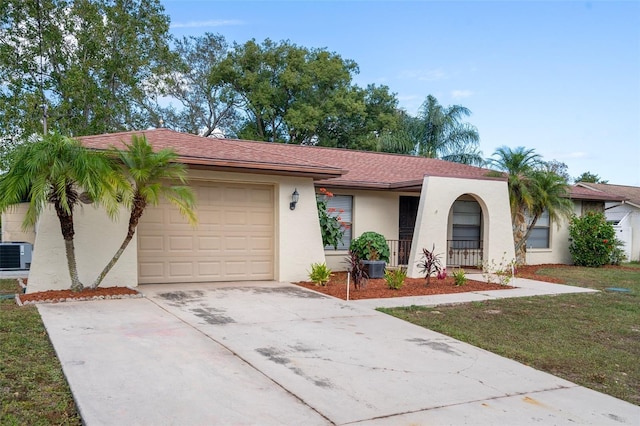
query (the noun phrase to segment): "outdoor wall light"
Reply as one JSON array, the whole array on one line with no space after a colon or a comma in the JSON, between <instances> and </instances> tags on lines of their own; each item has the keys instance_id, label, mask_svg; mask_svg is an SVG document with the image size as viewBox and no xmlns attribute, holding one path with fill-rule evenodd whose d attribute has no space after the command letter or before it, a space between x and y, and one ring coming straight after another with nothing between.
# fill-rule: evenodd
<instances>
[{"instance_id":1,"label":"outdoor wall light","mask_svg":"<svg viewBox=\"0 0 640 426\"><path fill-rule=\"evenodd\" d=\"M298 202L299 198L299 194L296 188L292 194L291 198L292 200L290 203L290 210L295 210L297 202Z\"/></svg>"}]
</instances>

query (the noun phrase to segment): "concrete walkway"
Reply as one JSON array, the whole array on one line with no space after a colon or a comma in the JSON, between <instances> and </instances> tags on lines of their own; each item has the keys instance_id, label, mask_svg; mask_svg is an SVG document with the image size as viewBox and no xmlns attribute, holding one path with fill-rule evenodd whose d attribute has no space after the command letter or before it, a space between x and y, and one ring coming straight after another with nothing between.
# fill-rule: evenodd
<instances>
[{"instance_id":1,"label":"concrete walkway","mask_svg":"<svg viewBox=\"0 0 640 426\"><path fill-rule=\"evenodd\" d=\"M146 298L39 305L39 309L86 425L211 425L215 424L306 425L498 424L503 425L550 424L637 425L640 421L640 408L434 332L372 310L361 302L344 302L290 284L253 282L226 284L145 285L140 288ZM476 294L485 297L504 297L519 291L530 295L538 284L524 283L532 287L500 291L504 296ZM436 303L425 299L402 302L395 305ZM546 284L537 290L562 287Z\"/></svg>"}]
</instances>

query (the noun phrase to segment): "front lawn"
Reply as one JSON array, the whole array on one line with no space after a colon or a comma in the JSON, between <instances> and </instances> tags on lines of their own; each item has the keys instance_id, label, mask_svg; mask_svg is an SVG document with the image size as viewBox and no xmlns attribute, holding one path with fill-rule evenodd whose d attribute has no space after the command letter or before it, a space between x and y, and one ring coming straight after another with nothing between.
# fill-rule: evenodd
<instances>
[{"instance_id":1,"label":"front lawn","mask_svg":"<svg viewBox=\"0 0 640 426\"><path fill-rule=\"evenodd\" d=\"M568 266L540 267L535 272L538 276L559 278L569 284L602 290L613 287L631 289L631 294L605 291L595 294L575 294L506 299L435 308L419 307L384 309L380 310L413 323L447 335L604 393L640 405L640 306L640 269L635 264L617 268L581 268Z\"/></svg>"},{"instance_id":2,"label":"front lawn","mask_svg":"<svg viewBox=\"0 0 640 426\"><path fill-rule=\"evenodd\" d=\"M0 425L80 425L81 421L76 409L72 396L53 348L35 306L19 307L14 300L0 300L0 398L1 404ZM16 280L0 280L0 294L14 294L20 290Z\"/></svg>"}]
</instances>

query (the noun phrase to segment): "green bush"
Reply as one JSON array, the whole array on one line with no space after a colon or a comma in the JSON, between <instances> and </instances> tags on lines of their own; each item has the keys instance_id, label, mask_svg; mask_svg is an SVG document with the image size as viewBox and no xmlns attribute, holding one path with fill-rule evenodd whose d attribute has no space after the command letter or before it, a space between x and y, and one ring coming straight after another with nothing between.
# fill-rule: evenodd
<instances>
[{"instance_id":1,"label":"green bush","mask_svg":"<svg viewBox=\"0 0 640 426\"><path fill-rule=\"evenodd\" d=\"M325 286L329 280L331 276L332 271L329 269L325 263L313 263L311 266L311 271L309 274L309 279L317 285L315 286Z\"/></svg>"},{"instance_id":2,"label":"green bush","mask_svg":"<svg viewBox=\"0 0 640 426\"><path fill-rule=\"evenodd\" d=\"M595 267L599 267L608 264L612 261L612 254L616 245L615 231L612 225L606 221L604 214L593 212L589 212L581 217L574 216L571 220L569 229L570 237L570 243L569 250L572 256L574 264L578 266Z\"/></svg>"},{"instance_id":3,"label":"green bush","mask_svg":"<svg viewBox=\"0 0 640 426\"><path fill-rule=\"evenodd\" d=\"M378 233L369 231L364 233L350 243L350 250L356 254L361 260L382 260L388 263L390 251L388 245L384 236Z\"/></svg>"},{"instance_id":4,"label":"green bush","mask_svg":"<svg viewBox=\"0 0 640 426\"><path fill-rule=\"evenodd\" d=\"M466 284L467 278L465 274L465 271L461 268L457 269L455 269L452 273L454 280L456 286L463 286Z\"/></svg>"},{"instance_id":5,"label":"green bush","mask_svg":"<svg viewBox=\"0 0 640 426\"><path fill-rule=\"evenodd\" d=\"M402 268L398 268L394 270L385 270L384 280L386 280L388 288L396 290L400 289L403 285L407 275L406 269Z\"/></svg>"},{"instance_id":6,"label":"green bush","mask_svg":"<svg viewBox=\"0 0 640 426\"><path fill-rule=\"evenodd\" d=\"M623 247L624 243L620 240L616 238L614 240L614 246L612 250L610 260L610 264L619 266L623 262L627 260L626 255L622 247Z\"/></svg>"}]
</instances>

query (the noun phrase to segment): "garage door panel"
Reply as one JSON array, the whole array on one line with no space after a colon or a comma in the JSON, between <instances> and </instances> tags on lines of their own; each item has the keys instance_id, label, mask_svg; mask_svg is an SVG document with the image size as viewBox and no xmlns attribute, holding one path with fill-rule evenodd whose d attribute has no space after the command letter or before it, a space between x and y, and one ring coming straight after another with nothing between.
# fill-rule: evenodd
<instances>
[{"instance_id":1,"label":"garage door panel","mask_svg":"<svg viewBox=\"0 0 640 426\"><path fill-rule=\"evenodd\" d=\"M150 207L141 220L138 230L139 265L139 283L186 282L274 279L274 192L272 186L211 183L199 183L192 186L197 198L198 227L194 228L184 219L174 207L166 203Z\"/></svg>"},{"instance_id":2,"label":"garage door panel","mask_svg":"<svg viewBox=\"0 0 640 426\"><path fill-rule=\"evenodd\" d=\"M138 248L139 250L160 252L164 251L164 239L162 236L154 235L147 235L143 236L139 236L138 241Z\"/></svg>"}]
</instances>

